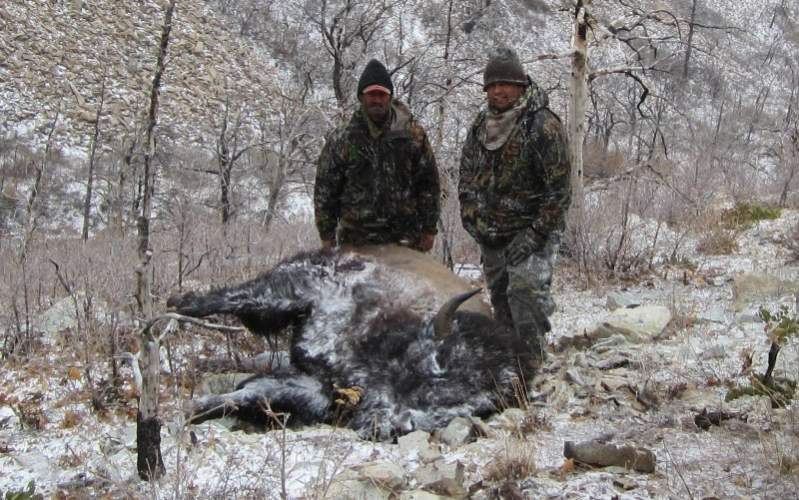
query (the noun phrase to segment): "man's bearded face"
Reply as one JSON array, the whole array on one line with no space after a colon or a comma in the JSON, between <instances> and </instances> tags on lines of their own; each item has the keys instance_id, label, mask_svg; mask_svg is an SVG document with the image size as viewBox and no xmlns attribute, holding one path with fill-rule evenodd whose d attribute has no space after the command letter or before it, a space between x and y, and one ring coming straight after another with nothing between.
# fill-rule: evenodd
<instances>
[{"instance_id":1,"label":"man's bearded face","mask_svg":"<svg viewBox=\"0 0 799 500\"><path fill-rule=\"evenodd\" d=\"M367 114L371 120L377 124L383 124L386 120L389 113L391 101L391 95L378 90L372 90L361 95L361 102Z\"/></svg>"}]
</instances>

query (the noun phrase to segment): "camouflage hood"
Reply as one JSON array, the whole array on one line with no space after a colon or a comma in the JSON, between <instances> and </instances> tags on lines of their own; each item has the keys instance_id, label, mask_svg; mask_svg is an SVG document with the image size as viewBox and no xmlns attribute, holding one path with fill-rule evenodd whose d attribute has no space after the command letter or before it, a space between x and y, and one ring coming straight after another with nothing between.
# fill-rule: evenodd
<instances>
[{"instance_id":1,"label":"camouflage hood","mask_svg":"<svg viewBox=\"0 0 799 500\"><path fill-rule=\"evenodd\" d=\"M528 87L515 106L507 110L500 112L493 110L487 105L481 112L482 122L479 129L478 139L483 146L490 151L497 150L505 144L522 116L529 112L534 112L548 105L548 98L546 93L542 91L538 85L528 79L529 83Z\"/></svg>"}]
</instances>

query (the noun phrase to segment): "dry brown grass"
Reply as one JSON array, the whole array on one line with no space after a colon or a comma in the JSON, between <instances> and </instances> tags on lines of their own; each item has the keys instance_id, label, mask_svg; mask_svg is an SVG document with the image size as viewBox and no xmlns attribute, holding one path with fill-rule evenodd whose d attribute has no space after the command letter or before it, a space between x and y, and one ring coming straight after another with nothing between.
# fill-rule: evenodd
<instances>
[{"instance_id":1,"label":"dry brown grass","mask_svg":"<svg viewBox=\"0 0 799 500\"><path fill-rule=\"evenodd\" d=\"M486 480L499 482L509 480L519 480L530 476L537 472L537 468L534 457L535 453L535 448L532 442L515 438L506 440L501 451L499 452L494 460L488 464L485 476Z\"/></svg>"},{"instance_id":2,"label":"dry brown grass","mask_svg":"<svg viewBox=\"0 0 799 500\"><path fill-rule=\"evenodd\" d=\"M718 210L708 210L703 212L696 218L689 222L692 231L699 236L697 247L697 251L706 255L728 255L738 251L738 246L737 239L740 233L739 228L730 226L726 221L724 217L724 211Z\"/></svg>"},{"instance_id":3,"label":"dry brown grass","mask_svg":"<svg viewBox=\"0 0 799 500\"><path fill-rule=\"evenodd\" d=\"M626 159L624 154L615 149L606 151L602 144L595 141L590 141L585 145L583 159L583 170L586 178L606 178L611 177L620 173L625 169Z\"/></svg>"},{"instance_id":4,"label":"dry brown grass","mask_svg":"<svg viewBox=\"0 0 799 500\"><path fill-rule=\"evenodd\" d=\"M737 252L739 248L737 241L738 233L734 230L725 229L722 227L713 227L699 240L697 247L697 251L706 255L728 255Z\"/></svg>"}]
</instances>

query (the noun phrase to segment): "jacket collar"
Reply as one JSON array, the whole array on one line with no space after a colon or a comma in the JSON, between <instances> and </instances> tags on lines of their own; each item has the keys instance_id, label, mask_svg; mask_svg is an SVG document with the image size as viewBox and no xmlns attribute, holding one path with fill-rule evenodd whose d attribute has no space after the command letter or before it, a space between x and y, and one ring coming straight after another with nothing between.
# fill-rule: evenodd
<instances>
[{"instance_id":1,"label":"jacket collar","mask_svg":"<svg viewBox=\"0 0 799 500\"><path fill-rule=\"evenodd\" d=\"M545 92L531 80L528 88L513 107L502 112L495 111L486 106L483 112L484 118L478 131L478 139L485 148L491 151L499 149L507 142L523 115L537 111L548 105L548 98Z\"/></svg>"}]
</instances>

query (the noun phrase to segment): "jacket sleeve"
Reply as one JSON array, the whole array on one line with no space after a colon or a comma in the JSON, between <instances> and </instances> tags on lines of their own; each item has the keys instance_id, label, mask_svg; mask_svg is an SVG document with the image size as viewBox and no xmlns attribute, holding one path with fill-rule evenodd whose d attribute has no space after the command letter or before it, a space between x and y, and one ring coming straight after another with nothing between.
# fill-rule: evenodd
<instances>
[{"instance_id":1,"label":"jacket sleeve","mask_svg":"<svg viewBox=\"0 0 799 500\"><path fill-rule=\"evenodd\" d=\"M532 229L543 235L562 229L565 222L565 216L571 201L571 165L566 135L561 122L552 112L547 109L539 114L540 118L536 119L538 131L535 147L537 154L537 159L542 168L544 185L542 190L543 198L539 200L539 208L535 219L532 224Z\"/></svg>"},{"instance_id":2,"label":"jacket sleeve","mask_svg":"<svg viewBox=\"0 0 799 500\"><path fill-rule=\"evenodd\" d=\"M420 137L419 144L421 152L417 163L416 174L413 187L417 202L420 229L423 234L436 234L438 221L440 213L440 181L434 153L426 135L421 126L417 125Z\"/></svg>"},{"instance_id":3,"label":"jacket sleeve","mask_svg":"<svg viewBox=\"0 0 799 500\"><path fill-rule=\"evenodd\" d=\"M478 236L476 226L476 209L477 211L475 189L477 189L475 183L476 168L475 159L475 150L476 139L474 135L474 127L472 127L462 149L460 163L458 189L461 218L464 229L476 239Z\"/></svg>"},{"instance_id":4,"label":"jacket sleeve","mask_svg":"<svg viewBox=\"0 0 799 500\"><path fill-rule=\"evenodd\" d=\"M318 161L314 191L314 199L315 221L321 240L334 240L340 212L340 204L344 181L344 170L341 166L341 159L336 156L336 143L333 133L326 140Z\"/></svg>"}]
</instances>

